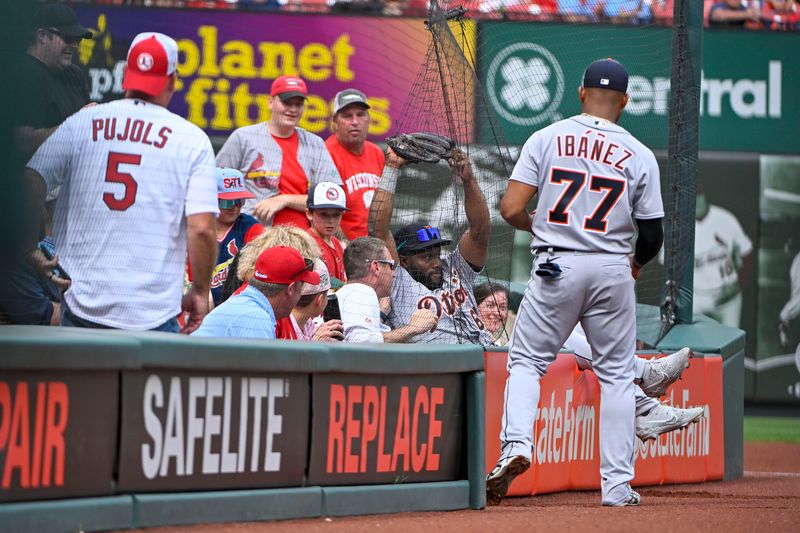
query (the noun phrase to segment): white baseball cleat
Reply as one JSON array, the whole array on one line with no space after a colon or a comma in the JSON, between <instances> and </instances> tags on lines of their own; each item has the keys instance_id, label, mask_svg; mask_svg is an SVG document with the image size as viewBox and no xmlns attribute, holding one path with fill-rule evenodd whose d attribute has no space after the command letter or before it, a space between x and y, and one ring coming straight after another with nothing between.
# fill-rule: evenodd
<instances>
[{"instance_id":1,"label":"white baseball cleat","mask_svg":"<svg viewBox=\"0 0 800 533\"><path fill-rule=\"evenodd\" d=\"M631 489L629 495L627 499L621 502L614 504L602 504L605 506L617 507L630 506L638 506L641 502L641 496L635 491Z\"/></svg>"},{"instance_id":2,"label":"white baseball cleat","mask_svg":"<svg viewBox=\"0 0 800 533\"><path fill-rule=\"evenodd\" d=\"M517 455L505 459L501 459L487 477L486 482L487 505L497 505L507 493L512 481L518 476L527 471L531 464L527 458L521 455Z\"/></svg>"},{"instance_id":3,"label":"white baseball cleat","mask_svg":"<svg viewBox=\"0 0 800 533\"><path fill-rule=\"evenodd\" d=\"M635 422L636 435L643 441L650 439L656 439L662 434L678 429L684 428L690 424L698 421L704 415L704 408L698 407L683 409L661 404L650 410L646 415L637 416Z\"/></svg>"},{"instance_id":4,"label":"white baseball cleat","mask_svg":"<svg viewBox=\"0 0 800 533\"><path fill-rule=\"evenodd\" d=\"M688 359L693 356L693 352L686 346L680 350L668 356L657 359L651 359L646 362L646 367L642 378L638 384L647 396L658 398L665 394L669 386L677 380L681 375L684 369L688 367Z\"/></svg>"}]
</instances>

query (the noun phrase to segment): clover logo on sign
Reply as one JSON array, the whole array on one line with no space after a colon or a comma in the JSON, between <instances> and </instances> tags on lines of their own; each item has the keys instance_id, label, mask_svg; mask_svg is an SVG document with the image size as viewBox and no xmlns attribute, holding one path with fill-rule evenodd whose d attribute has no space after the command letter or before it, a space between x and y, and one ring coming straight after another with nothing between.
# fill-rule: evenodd
<instances>
[{"instance_id":1,"label":"clover logo on sign","mask_svg":"<svg viewBox=\"0 0 800 533\"><path fill-rule=\"evenodd\" d=\"M553 121L561 118L556 112L563 97L564 79L560 64L552 53L540 45L524 42L510 45L501 51L490 63L486 80L488 96L496 112L507 121L519 126L533 126L549 120Z\"/></svg>"}]
</instances>

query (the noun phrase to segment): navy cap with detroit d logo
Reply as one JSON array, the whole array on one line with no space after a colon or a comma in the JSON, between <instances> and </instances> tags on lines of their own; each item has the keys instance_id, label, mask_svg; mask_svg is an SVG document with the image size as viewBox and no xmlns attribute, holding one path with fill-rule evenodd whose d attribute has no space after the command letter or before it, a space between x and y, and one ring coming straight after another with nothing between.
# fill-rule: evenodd
<instances>
[{"instance_id":1,"label":"navy cap with detroit d logo","mask_svg":"<svg viewBox=\"0 0 800 533\"><path fill-rule=\"evenodd\" d=\"M627 92L628 82L628 74L624 66L620 63L610 58L595 61L588 66L584 74L582 87L587 88L594 88L609 89L625 93Z\"/></svg>"}]
</instances>

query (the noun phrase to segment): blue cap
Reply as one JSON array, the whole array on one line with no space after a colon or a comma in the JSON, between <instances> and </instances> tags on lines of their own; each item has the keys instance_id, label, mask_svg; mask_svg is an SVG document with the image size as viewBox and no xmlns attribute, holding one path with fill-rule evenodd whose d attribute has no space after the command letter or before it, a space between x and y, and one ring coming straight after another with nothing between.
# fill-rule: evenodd
<instances>
[{"instance_id":1,"label":"blue cap","mask_svg":"<svg viewBox=\"0 0 800 533\"><path fill-rule=\"evenodd\" d=\"M588 66L584 74L582 87L587 88L594 88L609 89L625 93L627 92L628 82L628 74L624 66L620 63L610 58L595 61Z\"/></svg>"}]
</instances>

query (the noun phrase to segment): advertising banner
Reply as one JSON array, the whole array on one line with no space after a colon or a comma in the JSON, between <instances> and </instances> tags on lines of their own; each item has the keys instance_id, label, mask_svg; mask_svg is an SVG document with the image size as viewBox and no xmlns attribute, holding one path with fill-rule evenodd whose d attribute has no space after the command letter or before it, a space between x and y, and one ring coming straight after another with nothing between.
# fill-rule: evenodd
<instances>
[{"instance_id":1,"label":"advertising banner","mask_svg":"<svg viewBox=\"0 0 800 533\"><path fill-rule=\"evenodd\" d=\"M541 381L541 391L538 415L533 430L533 454L532 467L514 481L509 491L510 495L528 495L580 489L599 489L599 444L600 388L596 377L592 371L580 371L575 363L575 355L561 353ZM722 479L724 472L722 362L719 356L693 359L680 380L671 386L666 396L670 405L683 408L700 406L704 408L704 417L698 422L682 430L663 434L660 438L643 443L637 439L634 485L674 483ZM507 375L507 352L486 352L486 471L493 469L500 452L499 437L503 413L503 395Z\"/></svg>"},{"instance_id":2,"label":"advertising banner","mask_svg":"<svg viewBox=\"0 0 800 533\"><path fill-rule=\"evenodd\" d=\"M605 26L580 27L580 42L576 42L576 26L559 24L484 22L479 31L480 77L489 102L509 143L521 144L535 131L565 117L580 113L580 104L577 93L585 67L597 58L612 57L622 62L629 71L629 102L619 123L651 149L666 149L668 145L668 123L672 34L670 28L640 28ZM794 88L800 85L800 60L794 52L796 36L765 32L706 32L703 36L703 73L701 93L700 149L709 150L798 153L797 143L789 133L800 118L800 100L792 97ZM481 140L491 142L489 124L481 124Z\"/></svg>"},{"instance_id":3,"label":"advertising banner","mask_svg":"<svg viewBox=\"0 0 800 533\"><path fill-rule=\"evenodd\" d=\"M123 372L119 488L126 491L153 491L295 486L302 486L307 454L309 410L309 377L304 374L277 374L263 375L236 373L165 372L132 371Z\"/></svg>"},{"instance_id":4,"label":"advertising banner","mask_svg":"<svg viewBox=\"0 0 800 533\"><path fill-rule=\"evenodd\" d=\"M162 10L75 5L80 22L96 33L95 39L80 43L79 62L89 75L92 100L105 101L122 97L121 81L128 47L134 35L144 31L157 31L173 37L179 45L178 73L179 85L169 109L205 130L210 136L228 136L233 129L267 120L269 116L268 97L272 81L281 75L298 75L307 82L309 90L305 114L298 125L327 138L333 97L339 90L354 87L368 95L372 120L369 133L373 140L383 141L414 96L413 86L429 46L430 36L421 19L282 14L201 10ZM471 24L466 41L474 40L474 28ZM419 129L405 121L404 128ZM472 102L464 106L471 114ZM464 125L457 131L472 131ZM459 117L470 124L469 116Z\"/></svg>"},{"instance_id":5,"label":"advertising banner","mask_svg":"<svg viewBox=\"0 0 800 533\"><path fill-rule=\"evenodd\" d=\"M356 485L459 480L463 426L462 389L461 375L398 376L343 375L313 375L313 409L311 454L308 478L310 484L329 485Z\"/></svg>"},{"instance_id":6,"label":"advertising banner","mask_svg":"<svg viewBox=\"0 0 800 533\"><path fill-rule=\"evenodd\" d=\"M112 493L112 481L117 439L118 378L115 371L78 372L33 372L4 370L0 380L0 502L57 498L107 495Z\"/></svg>"}]
</instances>

